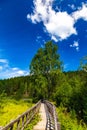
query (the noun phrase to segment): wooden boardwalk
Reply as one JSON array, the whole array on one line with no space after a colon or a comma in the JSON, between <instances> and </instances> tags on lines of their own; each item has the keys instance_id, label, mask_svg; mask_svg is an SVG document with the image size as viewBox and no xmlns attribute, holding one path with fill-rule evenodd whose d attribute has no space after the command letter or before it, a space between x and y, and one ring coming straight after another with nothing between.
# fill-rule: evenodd
<instances>
[{"instance_id":1,"label":"wooden boardwalk","mask_svg":"<svg viewBox=\"0 0 87 130\"><path fill-rule=\"evenodd\" d=\"M0 129L1 130L15 130L13 129L20 130L18 129L23 130L24 130L31 121L35 115L39 112L41 119L37 124L38 125L34 126L33 130L61 130L60 123L59 121L58 123L58 119L56 113L55 106L53 104L46 100L44 100L44 104L41 100L37 102L33 107L22 114L14 120L10 122L10 123L5 126L1 128Z\"/></svg>"},{"instance_id":2,"label":"wooden boardwalk","mask_svg":"<svg viewBox=\"0 0 87 130\"><path fill-rule=\"evenodd\" d=\"M46 118L46 114L45 110L44 103L41 103L41 106L39 112L41 119L38 123L38 124L34 126L33 130L45 130L46 128L46 120L47 122Z\"/></svg>"}]
</instances>

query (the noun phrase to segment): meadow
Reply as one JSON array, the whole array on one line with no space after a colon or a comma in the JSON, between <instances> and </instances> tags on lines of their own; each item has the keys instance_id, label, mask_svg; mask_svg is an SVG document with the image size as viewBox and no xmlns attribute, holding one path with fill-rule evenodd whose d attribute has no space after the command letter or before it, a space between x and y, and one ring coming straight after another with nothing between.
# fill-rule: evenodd
<instances>
[{"instance_id":1,"label":"meadow","mask_svg":"<svg viewBox=\"0 0 87 130\"><path fill-rule=\"evenodd\" d=\"M9 123L11 121L15 119L24 112L33 106L34 104L28 100L17 100L6 97L4 97L0 99L0 126L2 126L2 127ZM83 120L78 121L76 115L75 111L73 110L69 112L67 112L67 108L66 108L61 105L59 106L61 107L57 107L58 119L61 124L61 130L87 130L87 126L86 125L83 121ZM38 123L37 122L40 120L40 116L37 114L30 123L25 130L32 130L34 125Z\"/></svg>"},{"instance_id":2,"label":"meadow","mask_svg":"<svg viewBox=\"0 0 87 130\"><path fill-rule=\"evenodd\" d=\"M27 101L21 100L17 100L8 98L4 97L6 98L2 98L0 101L0 126L4 126L10 122L11 121L15 119L20 115L27 110L32 107L33 104Z\"/></svg>"}]
</instances>

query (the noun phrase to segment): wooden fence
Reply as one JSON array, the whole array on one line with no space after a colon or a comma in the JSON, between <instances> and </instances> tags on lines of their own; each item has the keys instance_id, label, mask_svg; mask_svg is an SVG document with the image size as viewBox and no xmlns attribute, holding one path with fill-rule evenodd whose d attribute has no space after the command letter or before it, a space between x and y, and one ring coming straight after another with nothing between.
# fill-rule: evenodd
<instances>
[{"instance_id":1,"label":"wooden fence","mask_svg":"<svg viewBox=\"0 0 87 130\"><path fill-rule=\"evenodd\" d=\"M45 102L44 100L45 106L47 118L46 130L61 130L60 126L60 122L58 122L58 117L56 113L56 109L55 106L51 103L49 101L45 100Z\"/></svg>"},{"instance_id":2,"label":"wooden fence","mask_svg":"<svg viewBox=\"0 0 87 130\"><path fill-rule=\"evenodd\" d=\"M1 130L24 130L24 129L30 122L34 116L38 111L40 107L41 103L41 101L39 101L36 105L21 115L16 119L12 121L4 127L0 129Z\"/></svg>"}]
</instances>

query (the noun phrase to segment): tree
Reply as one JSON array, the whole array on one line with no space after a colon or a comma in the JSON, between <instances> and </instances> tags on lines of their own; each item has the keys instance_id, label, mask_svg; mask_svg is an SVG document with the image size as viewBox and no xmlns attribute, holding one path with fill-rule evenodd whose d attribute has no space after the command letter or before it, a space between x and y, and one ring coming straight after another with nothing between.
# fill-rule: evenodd
<instances>
[{"instance_id":1,"label":"tree","mask_svg":"<svg viewBox=\"0 0 87 130\"><path fill-rule=\"evenodd\" d=\"M52 43L52 41L50 41L46 43L44 47L45 48L40 48L37 52L33 59L32 59L30 67L31 72L29 73L34 74L47 74L51 71L53 70L62 69L61 63L59 58L60 58L59 54L57 53L58 47L57 45Z\"/></svg>"},{"instance_id":2,"label":"tree","mask_svg":"<svg viewBox=\"0 0 87 130\"><path fill-rule=\"evenodd\" d=\"M60 61L60 57L58 53L57 54L58 48L59 47L55 44L51 42L53 41L50 41L46 43L44 47L39 49L34 57L31 62L30 69L30 73L33 75L42 75L46 77L48 83L47 87L48 93L48 98L50 97L51 91L50 93L51 83L51 77L50 75L52 71L54 71L59 70L57 69L62 70L62 62Z\"/></svg>"}]
</instances>

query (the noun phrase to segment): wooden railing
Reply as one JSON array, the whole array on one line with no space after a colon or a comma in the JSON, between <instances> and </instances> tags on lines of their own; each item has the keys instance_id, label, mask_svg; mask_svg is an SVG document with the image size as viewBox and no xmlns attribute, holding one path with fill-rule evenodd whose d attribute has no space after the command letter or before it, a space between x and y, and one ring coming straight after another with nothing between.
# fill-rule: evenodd
<instances>
[{"instance_id":1,"label":"wooden railing","mask_svg":"<svg viewBox=\"0 0 87 130\"><path fill-rule=\"evenodd\" d=\"M2 128L0 128L0 130L24 130L24 128L28 125L35 115L37 112L38 114L39 109L41 105L41 101L40 100L37 104L27 111L14 120L12 121L4 127ZM58 122L58 115L57 117L55 106L53 104L46 100L42 101L44 102L46 112L47 120L46 126L46 130L61 130L60 126L60 122Z\"/></svg>"},{"instance_id":2,"label":"wooden railing","mask_svg":"<svg viewBox=\"0 0 87 130\"><path fill-rule=\"evenodd\" d=\"M40 107L41 103L41 101L39 101L36 105L21 115L16 119L12 121L4 127L0 129L1 130L24 130L24 129L30 122L34 116L38 111Z\"/></svg>"},{"instance_id":3,"label":"wooden railing","mask_svg":"<svg viewBox=\"0 0 87 130\"><path fill-rule=\"evenodd\" d=\"M46 130L61 130L60 126L60 122L58 122L58 115L57 117L55 106L53 104L46 100L44 100L46 112L47 118Z\"/></svg>"}]
</instances>

